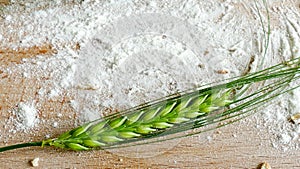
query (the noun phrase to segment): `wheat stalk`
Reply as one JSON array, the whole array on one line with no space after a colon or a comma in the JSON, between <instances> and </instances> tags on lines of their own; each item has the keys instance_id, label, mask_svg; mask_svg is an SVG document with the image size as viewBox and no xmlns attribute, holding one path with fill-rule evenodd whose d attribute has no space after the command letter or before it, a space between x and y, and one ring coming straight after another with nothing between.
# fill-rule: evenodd
<instances>
[{"instance_id":1,"label":"wheat stalk","mask_svg":"<svg viewBox=\"0 0 300 169\"><path fill-rule=\"evenodd\" d=\"M210 84L206 86L174 95L133 108L126 111L114 114L102 119L87 123L63 134L57 138L37 142L21 144L0 148L0 152L17 148L32 146L51 146L75 150L88 150L100 148L113 148L125 146L141 144L137 141L149 140L147 143L159 141L192 135L226 125L239 120L252 114L256 108L281 95L300 86L291 87L287 87L289 83L298 79L300 58L296 58L287 62L276 65L255 73L241 77L232 79L228 82L223 84ZM270 82L262 88L245 93L243 88L249 89L249 86L255 86L260 82ZM211 124L221 124L216 127ZM158 138L158 140L153 141L152 138ZM167 139L161 136L169 136ZM187 134L186 131L192 131Z\"/></svg>"}]
</instances>

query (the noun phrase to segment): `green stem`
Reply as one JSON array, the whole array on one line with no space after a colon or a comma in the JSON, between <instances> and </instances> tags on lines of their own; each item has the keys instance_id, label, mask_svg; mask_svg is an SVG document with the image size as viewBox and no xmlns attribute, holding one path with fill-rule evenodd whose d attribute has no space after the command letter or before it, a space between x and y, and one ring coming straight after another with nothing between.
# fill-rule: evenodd
<instances>
[{"instance_id":1,"label":"green stem","mask_svg":"<svg viewBox=\"0 0 300 169\"><path fill-rule=\"evenodd\" d=\"M0 152L9 151L7 150L12 150L20 148L28 147L37 146L42 146L42 142L29 142L27 143L17 144L9 146L3 147L0 148Z\"/></svg>"}]
</instances>

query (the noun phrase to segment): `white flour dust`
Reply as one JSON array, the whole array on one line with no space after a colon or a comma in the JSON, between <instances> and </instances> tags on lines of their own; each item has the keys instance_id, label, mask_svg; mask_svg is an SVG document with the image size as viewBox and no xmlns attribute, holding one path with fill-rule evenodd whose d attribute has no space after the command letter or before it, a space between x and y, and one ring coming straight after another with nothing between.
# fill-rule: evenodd
<instances>
[{"instance_id":1,"label":"white flour dust","mask_svg":"<svg viewBox=\"0 0 300 169\"><path fill-rule=\"evenodd\" d=\"M143 4L138 8L131 4L124 3L127 10L118 11L116 18L112 19L87 42L79 54L78 67L75 77L79 90L78 100L80 104L79 109L84 110L83 117L86 118L86 114L92 111L101 112L102 108L124 109L154 99L217 80L227 77L241 75L250 59L253 47L247 43L252 41L253 34L251 28L247 26L248 22L258 25L256 21L252 20L247 11L234 8L234 4L216 2L190 2L166 3L160 2L148 4ZM221 75L214 72L225 69L230 70L229 74ZM227 56L237 57L237 60ZM109 7L113 9L119 5ZM113 10L108 14L114 14ZM243 34L243 38L238 34ZM222 31L215 31L217 29Z\"/></svg>"},{"instance_id":2,"label":"white flour dust","mask_svg":"<svg viewBox=\"0 0 300 169\"><path fill-rule=\"evenodd\" d=\"M38 98L27 102L42 101L57 101L65 95L70 95L74 96L70 104L78 116L77 120L81 123L99 118L108 113L124 109L173 93L207 83L243 74L247 71L255 71L264 51L264 36L256 6L252 1L227 0L199 1L194 0L158 1L145 2L136 0L122 1L70 1L57 0L48 2L30 1L15 2L5 7L2 12L0 31L0 46L14 49L20 47L28 47L45 44L51 44L58 51L50 57L39 56L29 59L23 59L21 64L8 67L0 67L5 72L9 73L18 72L25 78L37 78L42 87L38 89ZM273 1L269 3L271 19L271 40L265 62L265 66L277 63L289 58L299 56L300 29L298 4ZM287 104L278 104L278 109L274 110L274 106L266 109L262 115L257 116L257 126L267 128L271 135L275 136L271 141L274 147L286 150L299 143L299 126L290 124L286 118L298 111L299 94L298 90L283 99L287 100ZM39 103L35 106L20 103L18 111L12 111L11 118L15 117L17 124L13 130L20 129L29 129L39 125L43 116L38 117ZM262 20L266 24L266 12L263 4L257 3L258 7L261 11ZM51 123L54 128L63 125L59 122ZM74 50L77 43L80 47Z\"/></svg>"},{"instance_id":3,"label":"white flour dust","mask_svg":"<svg viewBox=\"0 0 300 169\"><path fill-rule=\"evenodd\" d=\"M34 106L34 104L33 103L29 103L31 104L20 102L17 106L13 111L12 113L13 115L11 119L9 119L8 123L12 123L15 127L15 130L11 130L11 132L15 133L17 131L24 131L26 132L31 129L38 125L39 121L38 114L38 112Z\"/></svg>"}]
</instances>

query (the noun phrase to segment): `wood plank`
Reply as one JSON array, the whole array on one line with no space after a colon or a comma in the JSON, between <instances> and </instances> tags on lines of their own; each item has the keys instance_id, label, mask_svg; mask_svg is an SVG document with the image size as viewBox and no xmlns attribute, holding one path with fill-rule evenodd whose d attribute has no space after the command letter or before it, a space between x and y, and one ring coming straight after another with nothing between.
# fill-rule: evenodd
<instances>
[{"instance_id":1,"label":"wood plank","mask_svg":"<svg viewBox=\"0 0 300 169\"><path fill-rule=\"evenodd\" d=\"M206 138L207 134L201 134L181 139L174 142L163 142L161 146L170 148L159 153L154 153L146 158L144 153L138 153L131 149L122 152L107 150L102 150L82 152L68 151L49 147L45 148L35 147L16 150L0 153L0 168L27 168L31 167L29 162L35 158L40 158L39 164L39 168L210 168L256 168L261 163L265 161L271 164L272 168L299 168L300 164L300 153L297 149L293 149L286 151L275 149L271 144L269 135L266 128L259 128L254 124L250 124L246 122L257 120L253 115L252 117L217 130L212 133L210 133L212 137L211 141ZM69 101L72 100L73 95L65 95L55 100L41 100L37 97L37 93L44 83L37 77L24 78L21 72L12 72L8 73L0 69L0 147L8 145L25 142L43 140L47 134L54 138L64 132L71 129L77 125L76 119L78 114L71 108ZM14 128L13 123L9 122L12 116L12 112L20 102L26 102L31 100L36 100L35 104L39 104L39 115L46 122L40 122L39 127L35 130L26 133L20 132L13 133L9 130ZM27 48L9 49L11 48L0 48L0 65L6 68L10 68L22 63L22 59L33 59L39 55L46 57L52 57L57 51L53 48L53 44L46 44ZM60 121L60 126L56 128L51 124L56 121ZM0 0L0 4L9 4L8 0ZM58 117L56 112L62 112L62 116ZM75 47L79 49L78 43ZM139 147L141 152L143 147Z\"/></svg>"}]
</instances>

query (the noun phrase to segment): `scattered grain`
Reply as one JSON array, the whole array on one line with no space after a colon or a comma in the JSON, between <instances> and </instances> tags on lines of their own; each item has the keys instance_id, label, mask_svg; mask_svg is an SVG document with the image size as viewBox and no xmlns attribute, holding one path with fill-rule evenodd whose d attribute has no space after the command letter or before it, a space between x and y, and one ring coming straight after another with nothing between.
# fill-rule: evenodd
<instances>
[{"instance_id":1,"label":"scattered grain","mask_svg":"<svg viewBox=\"0 0 300 169\"><path fill-rule=\"evenodd\" d=\"M299 124L300 122L300 112L298 113L297 113L293 115L290 117L290 121L295 124Z\"/></svg>"},{"instance_id":2,"label":"scattered grain","mask_svg":"<svg viewBox=\"0 0 300 169\"><path fill-rule=\"evenodd\" d=\"M215 71L219 74L228 74L230 72L227 70L223 69L221 70L220 70Z\"/></svg>"},{"instance_id":3,"label":"scattered grain","mask_svg":"<svg viewBox=\"0 0 300 169\"><path fill-rule=\"evenodd\" d=\"M261 163L258 167L258 169L271 169L271 167L269 163L265 162Z\"/></svg>"},{"instance_id":4,"label":"scattered grain","mask_svg":"<svg viewBox=\"0 0 300 169\"><path fill-rule=\"evenodd\" d=\"M30 161L31 165L34 167L38 167L39 165L39 161L40 159L38 157Z\"/></svg>"}]
</instances>

